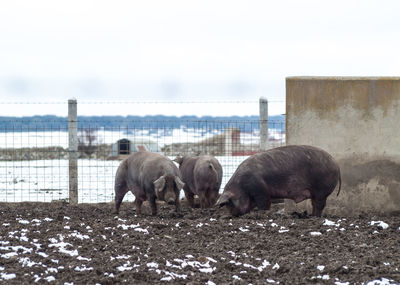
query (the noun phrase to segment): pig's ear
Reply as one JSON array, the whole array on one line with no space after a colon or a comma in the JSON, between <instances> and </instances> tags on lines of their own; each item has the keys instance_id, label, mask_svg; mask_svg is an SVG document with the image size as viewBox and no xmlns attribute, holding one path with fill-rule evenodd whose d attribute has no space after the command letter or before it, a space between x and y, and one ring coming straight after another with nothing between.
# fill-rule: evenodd
<instances>
[{"instance_id":1,"label":"pig's ear","mask_svg":"<svg viewBox=\"0 0 400 285\"><path fill-rule=\"evenodd\" d=\"M230 192L224 192L219 198L216 203L216 206L220 206L221 207L227 204L231 199L234 195Z\"/></svg>"},{"instance_id":2,"label":"pig's ear","mask_svg":"<svg viewBox=\"0 0 400 285\"><path fill-rule=\"evenodd\" d=\"M153 182L155 189L156 192L162 192L163 189L165 185L165 181L166 183L164 176L162 176Z\"/></svg>"},{"instance_id":3,"label":"pig's ear","mask_svg":"<svg viewBox=\"0 0 400 285\"><path fill-rule=\"evenodd\" d=\"M172 160L180 165L183 161L183 156L182 155L178 155L175 159Z\"/></svg>"},{"instance_id":4,"label":"pig's ear","mask_svg":"<svg viewBox=\"0 0 400 285\"><path fill-rule=\"evenodd\" d=\"M177 176L175 176L175 182L178 189L180 190L184 187L185 183L181 181L179 177Z\"/></svg>"}]
</instances>

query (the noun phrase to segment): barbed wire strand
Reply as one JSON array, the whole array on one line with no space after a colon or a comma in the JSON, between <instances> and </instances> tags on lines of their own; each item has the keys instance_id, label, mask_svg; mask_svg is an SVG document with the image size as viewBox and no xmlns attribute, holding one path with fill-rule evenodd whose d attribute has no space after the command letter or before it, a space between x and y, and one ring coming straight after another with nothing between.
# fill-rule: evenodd
<instances>
[{"instance_id":1,"label":"barbed wire strand","mask_svg":"<svg viewBox=\"0 0 400 285\"><path fill-rule=\"evenodd\" d=\"M77 101L78 104L252 104L259 103L259 101ZM21 105L25 104L30 105L28 104L37 105L49 105L64 104L68 104L68 101L62 101L40 102L28 102L16 101L14 102L0 102L0 105ZM268 100L268 102L275 103L284 103L284 100Z\"/></svg>"}]
</instances>

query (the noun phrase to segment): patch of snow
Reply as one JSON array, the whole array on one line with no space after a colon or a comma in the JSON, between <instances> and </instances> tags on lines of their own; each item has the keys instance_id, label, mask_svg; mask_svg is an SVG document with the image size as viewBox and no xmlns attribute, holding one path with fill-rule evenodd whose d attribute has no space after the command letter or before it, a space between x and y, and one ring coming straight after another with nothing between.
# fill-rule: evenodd
<instances>
[{"instance_id":1,"label":"patch of snow","mask_svg":"<svg viewBox=\"0 0 400 285\"><path fill-rule=\"evenodd\" d=\"M325 267L324 265L318 265L317 268L319 271L323 271Z\"/></svg>"},{"instance_id":2,"label":"patch of snow","mask_svg":"<svg viewBox=\"0 0 400 285\"><path fill-rule=\"evenodd\" d=\"M75 231L69 234L69 237L75 237L81 240L85 239L89 239L89 236L88 235L84 235L75 230Z\"/></svg>"},{"instance_id":3,"label":"patch of snow","mask_svg":"<svg viewBox=\"0 0 400 285\"><path fill-rule=\"evenodd\" d=\"M56 268L48 268L46 271L46 273L50 272L51 273L58 273L58 269Z\"/></svg>"},{"instance_id":4,"label":"patch of snow","mask_svg":"<svg viewBox=\"0 0 400 285\"><path fill-rule=\"evenodd\" d=\"M280 268L280 267L278 263L274 263L276 264L272 267L272 269L276 269L276 270Z\"/></svg>"},{"instance_id":5,"label":"patch of snow","mask_svg":"<svg viewBox=\"0 0 400 285\"><path fill-rule=\"evenodd\" d=\"M218 262L214 259L209 257L207 257L208 260L214 263L216 263Z\"/></svg>"},{"instance_id":6,"label":"patch of snow","mask_svg":"<svg viewBox=\"0 0 400 285\"><path fill-rule=\"evenodd\" d=\"M154 262L149 262L151 263L147 263L147 267L152 268L158 268L158 264Z\"/></svg>"},{"instance_id":7,"label":"patch of snow","mask_svg":"<svg viewBox=\"0 0 400 285\"><path fill-rule=\"evenodd\" d=\"M162 274L160 273L164 272L165 275L168 275L160 279L160 281L170 281L177 278L184 279L188 278L186 274L177 274L172 272L164 271L166 270L162 271L158 269L155 271L159 274Z\"/></svg>"},{"instance_id":8,"label":"patch of snow","mask_svg":"<svg viewBox=\"0 0 400 285\"><path fill-rule=\"evenodd\" d=\"M78 255L77 259L83 261L91 261L92 259L91 258L87 258L79 256Z\"/></svg>"},{"instance_id":9,"label":"patch of snow","mask_svg":"<svg viewBox=\"0 0 400 285\"><path fill-rule=\"evenodd\" d=\"M199 268L199 271L205 273L211 273L215 270L215 266L214 268Z\"/></svg>"},{"instance_id":10,"label":"patch of snow","mask_svg":"<svg viewBox=\"0 0 400 285\"><path fill-rule=\"evenodd\" d=\"M59 250L60 253L62 253L72 256L76 256L78 255L78 251L76 249L72 250L68 250L64 248L60 247Z\"/></svg>"},{"instance_id":11,"label":"patch of snow","mask_svg":"<svg viewBox=\"0 0 400 285\"><path fill-rule=\"evenodd\" d=\"M19 220L18 222L22 224L29 224L30 222L26 220Z\"/></svg>"},{"instance_id":12,"label":"patch of snow","mask_svg":"<svg viewBox=\"0 0 400 285\"><path fill-rule=\"evenodd\" d=\"M371 220L370 225L374 226L372 225L378 225L376 226L383 228L381 229L386 229L390 226L388 224L382 221L372 221Z\"/></svg>"},{"instance_id":13,"label":"patch of snow","mask_svg":"<svg viewBox=\"0 0 400 285\"><path fill-rule=\"evenodd\" d=\"M323 234L320 232L310 232L310 235L313 236L319 236Z\"/></svg>"},{"instance_id":14,"label":"patch of snow","mask_svg":"<svg viewBox=\"0 0 400 285\"><path fill-rule=\"evenodd\" d=\"M43 263L37 263L33 261L31 261L28 257L24 257L19 259L19 263L21 263L23 268L24 267L27 266L27 267L31 267L35 265L40 265Z\"/></svg>"},{"instance_id":15,"label":"patch of snow","mask_svg":"<svg viewBox=\"0 0 400 285\"><path fill-rule=\"evenodd\" d=\"M262 264L258 267L257 268L258 271L262 272L266 267L271 265L268 261L264 260Z\"/></svg>"},{"instance_id":16,"label":"patch of snow","mask_svg":"<svg viewBox=\"0 0 400 285\"><path fill-rule=\"evenodd\" d=\"M242 263L241 262L237 262L233 260L232 260L228 262L237 266L242 265Z\"/></svg>"},{"instance_id":17,"label":"patch of snow","mask_svg":"<svg viewBox=\"0 0 400 285\"><path fill-rule=\"evenodd\" d=\"M343 282L337 281L336 280L335 285L348 285L351 283L349 282Z\"/></svg>"},{"instance_id":18,"label":"patch of snow","mask_svg":"<svg viewBox=\"0 0 400 285\"><path fill-rule=\"evenodd\" d=\"M245 228L240 227L239 230L243 232L248 232L249 230Z\"/></svg>"},{"instance_id":19,"label":"patch of snow","mask_svg":"<svg viewBox=\"0 0 400 285\"><path fill-rule=\"evenodd\" d=\"M120 255L116 257L111 257L113 256L110 257L111 261L115 260L116 259L128 259L132 256L128 255Z\"/></svg>"},{"instance_id":20,"label":"patch of snow","mask_svg":"<svg viewBox=\"0 0 400 285\"><path fill-rule=\"evenodd\" d=\"M271 223L271 226L273 227L277 227L279 226L275 223Z\"/></svg>"},{"instance_id":21,"label":"patch of snow","mask_svg":"<svg viewBox=\"0 0 400 285\"><path fill-rule=\"evenodd\" d=\"M19 255L15 252L11 252L9 253L8 253L0 255L0 257L7 259L11 258L11 257Z\"/></svg>"},{"instance_id":22,"label":"patch of snow","mask_svg":"<svg viewBox=\"0 0 400 285\"><path fill-rule=\"evenodd\" d=\"M243 265L244 267L253 269L257 270L258 269L254 266L253 265L244 263Z\"/></svg>"},{"instance_id":23,"label":"patch of snow","mask_svg":"<svg viewBox=\"0 0 400 285\"><path fill-rule=\"evenodd\" d=\"M217 284L209 280L206 284L207 285L215 285Z\"/></svg>"},{"instance_id":24,"label":"patch of snow","mask_svg":"<svg viewBox=\"0 0 400 285\"><path fill-rule=\"evenodd\" d=\"M64 247L68 246L72 246L71 244L63 242L63 238L64 237L60 236L60 242L58 242L55 238L51 238L48 240L52 242L52 244L49 244L49 247L57 247L60 253L68 254L68 255L72 256L76 256L78 255L78 251L76 249L72 250L68 250Z\"/></svg>"},{"instance_id":25,"label":"patch of snow","mask_svg":"<svg viewBox=\"0 0 400 285\"><path fill-rule=\"evenodd\" d=\"M45 218L44 221L49 222L54 220L50 218Z\"/></svg>"},{"instance_id":26,"label":"patch of snow","mask_svg":"<svg viewBox=\"0 0 400 285\"><path fill-rule=\"evenodd\" d=\"M289 230L282 226L281 226L279 231L277 232L282 233L289 232Z\"/></svg>"},{"instance_id":27,"label":"patch of snow","mask_svg":"<svg viewBox=\"0 0 400 285\"><path fill-rule=\"evenodd\" d=\"M134 268L129 266L128 267L125 263L124 265L117 267L117 270L121 271L121 272L129 270L131 270Z\"/></svg>"},{"instance_id":28,"label":"patch of snow","mask_svg":"<svg viewBox=\"0 0 400 285\"><path fill-rule=\"evenodd\" d=\"M86 265L81 266L83 267L76 266L74 270L77 271L81 272L85 271L89 271L93 270L93 267L86 267Z\"/></svg>"},{"instance_id":29,"label":"patch of snow","mask_svg":"<svg viewBox=\"0 0 400 285\"><path fill-rule=\"evenodd\" d=\"M0 276L0 280L8 280L16 278L16 274L14 273L6 274L8 273L1 273Z\"/></svg>"},{"instance_id":30,"label":"patch of snow","mask_svg":"<svg viewBox=\"0 0 400 285\"><path fill-rule=\"evenodd\" d=\"M146 233L144 234L149 234L148 230L146 229L139 228L135 228L134 231L141 232Z\"/></svg>"},{"instance_id":31,"label":"patch of snow","mask_svg":"<svg viewBox=\"0 0 400 285\"><path fill-rule=\"evenodd\" d=\"M49 276L47 277L46 277L43 279L49 282L55 281L56 280L54 276Z\"/></svg>"},{"instance_id":32,"label":"patch of snow","mask_svg":"<svg viewBox=\"0 0 400 285\"><path fill-rule=\"evenodd\" d=\"M127 225L123 224L119 224L118 223L117 228L122 228L123 230L127 230L131 228L134 229L140 226L139 224L135 224Z\"/></svg>"},{"instance_id":33,"label":"patch of snow","mask_svg":"<svg viewBox=\"0 0 400 285\"><path fill-rule=\"evenodd\" d=\"M328 226L336 226L336 227L340 226L340 224L336 224L336 223L327 219L325 219L323 225Z\"/></svg>"},{"instance_id":34,"label":"patch of snow","mask_svg":"<svg viewBox=\"0 0 400 285\"><path fill-rule=\"evenodd\" d=\"M37 243L37 239L35 239L34 242L31 242L32 245L36 246L37 249L40 249L41 248L41 244Z\"/></svg>"},{"instance_id":35,"label":"patch of snow","mask_svg":"<svg viewBox=\"0 0 400 285\"><path fill-rule=\"evenodd\" d=\"M392 284L393 280L390 280L386 278L381 278L381 280L374 280L370 281L365 285L389 285L396 284L398 283L393 283Z\"/></svg>"},{"instance_id":36,"label":"patch of snow","mask_svg":"<svg viewBox=\"0 0 400 285\"><path fill-rule=\"evenodd\" d=\"M236 275L233 275L232 278L237 280L241 280L241 278Z\"/></svg>"}]
</instances>

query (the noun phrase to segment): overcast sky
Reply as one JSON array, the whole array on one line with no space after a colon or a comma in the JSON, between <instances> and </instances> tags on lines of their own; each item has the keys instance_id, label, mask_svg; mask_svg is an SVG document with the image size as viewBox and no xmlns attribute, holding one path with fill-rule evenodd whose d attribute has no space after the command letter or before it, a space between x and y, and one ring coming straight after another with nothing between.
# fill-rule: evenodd
<instances>
[{"instance_id":1,"label":"overcast sky","mask_svg":"<svg viewBox=\"0 0 400 285\"><path fill-rule=\"evenodd\" d=\"M400 1L355 1L349 0L321 1L256 0L238 1L227 0L177 1L99 1L14 0L0 2L0 102L65 102L73 96L80 102L135 101L246 101L257 102L262 95L270 100L270 114L284 113L285 78L289 76L400 76ZM237 104L232 107L201 105L180 106L157 104L84 104L78 106L78 113L86 115L112 114L175 114L179 116L191 113L195 115L258 114L257 104ZM0 115L53 114L66 115L64 104L2 105Z\"/></svg>"}]
</instances>

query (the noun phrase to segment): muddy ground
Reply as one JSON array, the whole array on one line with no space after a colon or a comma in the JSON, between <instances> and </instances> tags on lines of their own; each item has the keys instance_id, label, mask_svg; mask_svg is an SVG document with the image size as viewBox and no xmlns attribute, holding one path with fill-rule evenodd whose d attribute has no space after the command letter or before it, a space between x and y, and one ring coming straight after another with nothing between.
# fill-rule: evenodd
<instances>
[{"instance_id":1,"label":"muddy ground","mask_svg":"<svg viewBox=\"0 0 400 285\"><path fill-rule=\"evenodd\" d=\"M112 204L83 204L72 206L62 202L48 203L0 203L0 283L15 284L48 284L168 284L355 284L368 284L395 284L400 282L400 215L381 217L364 215L354 218L345 218L336 216L310 217L303 214L285 214L277 204L268 212L256 211L238 218L232 218L226 215L225 209L190 209L184 203L182 214L174 213L174 206L160 204L158 216L149 216L149 209L143 207L144 215L137 217L132 203L123 203L119 216L111 214Z\"/></svg>"}]
</instances>

